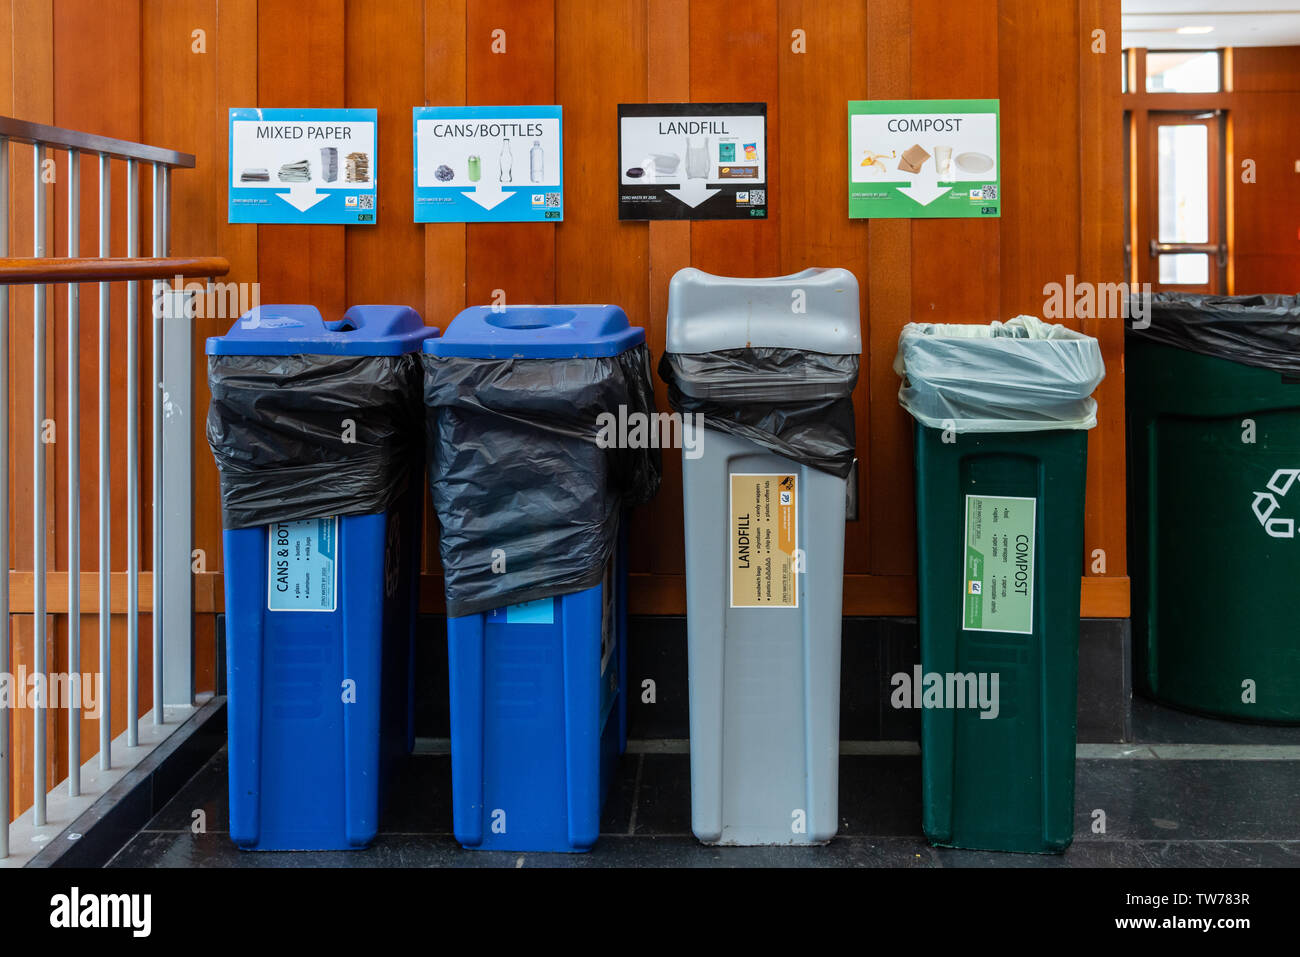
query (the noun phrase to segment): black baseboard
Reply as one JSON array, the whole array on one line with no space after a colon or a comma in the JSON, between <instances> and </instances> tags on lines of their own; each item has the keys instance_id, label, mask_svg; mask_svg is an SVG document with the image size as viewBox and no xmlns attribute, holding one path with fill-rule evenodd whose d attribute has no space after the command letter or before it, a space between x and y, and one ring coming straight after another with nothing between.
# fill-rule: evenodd
<instances>
[{"instance_id":1,"label":"black baseboard","mask_svg":"<svg viewBox=\"0 0 1300 957\"><path fill-rule=\"evenodd\" d=\"M845 740L919 740L918 711L893 709L889 702L892 675L910 671L919 660L919 637L915 618L845 618L842 642L841 690L841 737ZM689 738L686 623L681 616L633 616L629 622L629 736L635 739ZM1122 743L1132 740L1130 627L1128 619L1086 619L1081 622L1079 652L1078 741L1086 743ZM422 737L449 737L445 618L422 615L417 655L416 735Z\"/></svg>"},{"instance_id":2,"label":"black baseboard","mask_svg":"<svg viewBox=\"0 0 1300 957\"><path fill-rule=\"evenodd\" d=\"M202 706L135 767L130 770L90 807L80 815L28 862L27 867L63 867L102 868L180 789L226 742L227 724L225 698L214 698Z\"/></svg>"}]
</instances>

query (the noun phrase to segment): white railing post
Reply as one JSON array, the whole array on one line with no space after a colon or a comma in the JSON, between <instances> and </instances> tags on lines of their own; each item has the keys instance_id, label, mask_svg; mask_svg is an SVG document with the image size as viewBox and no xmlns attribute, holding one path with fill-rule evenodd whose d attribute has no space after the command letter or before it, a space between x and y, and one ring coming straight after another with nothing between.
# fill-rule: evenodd
<instances>
[{"instance_id":1,"label":"white railing post","mask_svg":"<svg viewBox=\"0 0 1300 957\"><path fill-rule=\"evenodd\" d=\"M192 706L194 697L193 582L191 571L193 536L192 506L193 494L192 442L196 411L193 405L193 318L187 310L188 296L183 292L170 292L163 323L162 507L163 511L161 556L154 564L166 572L161 584L155 579L156 602L161 601L163 657L163 703L173 705ZM155 254L165 256L170 254L170 168L162 168L162 244Z\"/></svg>"},{"instance_id":2,"label":"white railing post","mask_svg":"<svg viewBox=\"0 0 1300 957\"><path fill-rule=\"evenodd\" d=\"M69 712L67 741L69 797L80 795L81 741L80 677L81 673L80 638L80 542L79 433L80 427L79 284L69 282L67 296L67 370L68 418L65 433L68 446L68 513L67 652L69 681L62 686L71 692L72 700L66 704ZM68 150L68 226L67 255L71 258L79 255L80 205L80 153L76 150Z\"/></svg>"},{"instance_id":3,"label":"white railing post","mask_svg":"<svg viewBox=\"0 0 1300 957\"><path fill-rule=\"evenodd\" d=\"M32 589L34 677L48 689L46 653L46 567L45 452L43 438L45 411L45 340L46 286L37 283L33 288L33 374L32 397L33 510L32 531L33 542ZM47 697L39 694L33 713L33 824L38 827L46 824L46 800L47 792L46 755ZM46 153L44 145L38 142L34 147L33 196L34 257L45 257L46 199L43 178L43 169Z\"/></svg>"},{"instance_id":4,"label":"white railing post","mask_svg":"<svg viewBox=\"0 0 1300 957\"><path fill-rule=\"evenodd\" d=\"M110 548L111 500L110 398L111 391L110 351L111 284L101 281L98 285L98 454L98 581L99 669L101 681L99 732L99 766L103 771L112 768L111 745L112 738L111 653L111 552ZM102 152L99 158L99 257L104 258L111 256L111 158Z\"/></svg>"},{"instance_id":5,"label":"white railing post","mask_svg":"<svg viewBox=\"0 0 1300 957\"><path fill-rule=\"evenodd\" d=\"M12 671L10 653L9 574L9 401L9 290L7 285L0 284L0 525L0 554L3 558L0 579L0 671ZM9 830L11 814L10 785L11 760L10 755L10 709L6 702L0 705L0 860L9 856ZM9 249L9 186L10 152L8 139L0 136L0 224L0 256L7 257Z\"/></svg>"},{"instance_id":6,"label":"white railing post","mask_svg":"<svg viewBox=\"0 0 1300 957\"><path fill-rule=\"evenodd\" d=\"M138 369L138 336L139 316L138 281L128 281L127 286L127 314L126 318L127 342L126 422L127 428L126 451L127 592L127 747L138 747L139 677L139 506ZM137 257L139 250L139 205L137 160L127 159L127 258Z\"/></svg>"}]
</instances>

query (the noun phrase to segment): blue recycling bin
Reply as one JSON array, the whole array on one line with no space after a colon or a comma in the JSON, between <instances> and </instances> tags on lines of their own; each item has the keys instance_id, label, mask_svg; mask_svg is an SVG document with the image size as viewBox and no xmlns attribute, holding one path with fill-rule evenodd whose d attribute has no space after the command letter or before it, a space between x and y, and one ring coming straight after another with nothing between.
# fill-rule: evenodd
<instances>
[{"instance_id":1,"label":"blue recycling bin","mask_svg":"<svg viewBox=\"0 0 1300 957\"><path fill-rule=\"evenodd\" d=\"M588 589L447 619L454 836L466 849L577 852L589 850L598 838L601 810L627 739L626 656L626 521L620 521L617 543L600 584ZM622 310L614 306L519 307L494 310L479 306L460 312L442 336L424 343L425 355L485 359L565 359L615 356L644 343L644 329L630 326Z\"/></svg>"},{"instance_id":2,"label":"blue recycling bin","mask_svg":"<svg viewBox=\"0 0 1300 957\"><path fill-rule=\"evenodd\" d=\"M223 529L227 663L230 837L241 848L251 850L325 850L364 848L377 832L385 784L396 759L412 749L413 637L417 610L423 476L422 450L405 488L387 511ZM267 304L242 316L225 336L207 339L208 356L387 357L417 353L424 340L438 333L405 306L353 306L338 320L325 322L315 306ZM307 422L338 418L306 390L293 398L294 415ZM256 375L229 388L266 391ZM259 368L293 376L299 362L287 360L282 370L273 364ZM260 398L251 394L240 401L256 408Z\"/></svg>"}]
</instances>

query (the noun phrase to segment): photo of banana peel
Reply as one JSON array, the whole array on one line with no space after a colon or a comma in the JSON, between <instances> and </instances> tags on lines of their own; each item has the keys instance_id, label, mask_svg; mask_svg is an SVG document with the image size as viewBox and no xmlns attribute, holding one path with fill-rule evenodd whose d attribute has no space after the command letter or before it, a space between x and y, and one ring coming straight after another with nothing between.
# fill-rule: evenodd
<instances>
[{"instance_id":1,"label":"photo of banana peel","mask_svg":"<svg viewBox=\"0 0 1300 957\"><path fill-rule=\"evenodd\" d=\"M913 146L904 151L899 161L897 168L901 171L913 174L919 173L924 162L930 158L930 154L919 145L914 144Z\"/></svg>"},{"instance_id":2,"label":"photo of banana peel","mask_svg":"<svg viewBox=\"0 0 1300 957\"><path fill-rule=\"evenodd\" d=\"M878 175L882 175L888 172L888 168L884 161L895 157L896 153L891 151L889 154L877 153L868 150L864 152L864 157L860 164L861 167L868 168L871 173Z\"/></svg>"}]
</instances>

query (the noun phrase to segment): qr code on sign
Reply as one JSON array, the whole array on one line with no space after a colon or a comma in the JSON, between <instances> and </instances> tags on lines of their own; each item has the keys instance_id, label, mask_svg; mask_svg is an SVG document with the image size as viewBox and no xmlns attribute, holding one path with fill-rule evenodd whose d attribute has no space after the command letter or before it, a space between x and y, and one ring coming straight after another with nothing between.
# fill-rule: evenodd
<instances>
[{"instance_id":1,"label":"qr code on sign","mask_svg":"<svg viewBox=\"0 0 1300 957\"><path fill-rule=\"evenodd\" d=\"M749 192L751 206L765 205L766 201L766 191L751 189Z\"/></svg>"},{"instance_id":2,"label":"qr code on sign","mask_svg":"<svg viewBox=\"0 0 1300 957\"><path fill-rule=\"evenodd\" d=\"M375 198L373 194L366 194L358 196L358 204L360 209L374 209L374 200Z\"/></svg>"},{"instance_id":3,"label":"qr code on sign","mask_svg":"<svg viewBox=\"0 0 1300 957\"><path fill-rule=\"evenodd\" d=\"M561 194L557 192L550 192L545 194L545 207L559 208L561 204Z\"/></svg>"},{"instance_id":4,"label":"qr code on sign","mask_svg":"<svg viewBox=\"0 0 1300 957\"><path fill-rule=\"evenodd\" d=\"M984 185L981 190L981 198L985 200L998 200L998 185Z\"/></svg>"}]
</instances>

